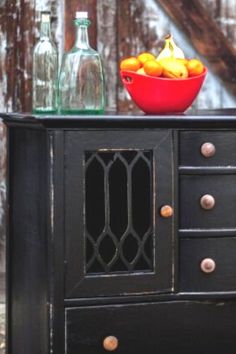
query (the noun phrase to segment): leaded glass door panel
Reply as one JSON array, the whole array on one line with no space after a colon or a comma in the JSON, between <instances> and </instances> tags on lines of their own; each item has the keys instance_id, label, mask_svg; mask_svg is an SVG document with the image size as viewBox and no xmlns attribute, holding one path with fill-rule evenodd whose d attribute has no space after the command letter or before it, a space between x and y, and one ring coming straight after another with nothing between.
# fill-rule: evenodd
<instances>
[{"instance_id":1,"label":"leaded glass door panel","mask_svg":"<svg viewBox=\"0 0 236 354\"><path fill-rule=\"evenodd\" d=\"M160 218L159 211L162 205L167 204L173 205L173 153L171 132L167 130L152 131L66 131L65 136L65 234L66 298L90 296L165 292L172 291L172 260L173 218L167 219Z\"/></svg>"}]
</instances>

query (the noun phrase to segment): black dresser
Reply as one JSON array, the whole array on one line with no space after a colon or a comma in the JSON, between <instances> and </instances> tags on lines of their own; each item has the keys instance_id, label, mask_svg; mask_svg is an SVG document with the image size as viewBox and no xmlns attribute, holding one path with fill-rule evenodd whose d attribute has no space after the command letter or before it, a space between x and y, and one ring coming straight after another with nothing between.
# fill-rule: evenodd
<instances>
[{"instance_id":1,"label":"black dresser","mask_svg":"<svg viewBox=\"0 0 236 354\"><path fill-rule=\"evenodd\" d=\"M236 110L208 111L176 116L154 116L109 114L102 116L65 117L61 116L33 116L25 114L0 114L8 128L8 204L7 259L7 340L8 354L104 354L112 351L118 354L236 354Z\"/></svg>"}]
</instances>

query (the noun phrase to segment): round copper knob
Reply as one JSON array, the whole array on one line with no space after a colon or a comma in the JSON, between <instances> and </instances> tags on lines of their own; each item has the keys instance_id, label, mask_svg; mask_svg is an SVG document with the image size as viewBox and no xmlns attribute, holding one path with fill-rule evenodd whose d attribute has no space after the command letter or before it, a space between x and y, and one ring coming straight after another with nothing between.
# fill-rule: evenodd
<instances>
[{"instance_id":1,"label":"round copper knob","mask_svg":"<svg viewBox=\"0 0 236 354\"><path fill-rule=\"evenodd\" d=\"M201 261L200 266L201 270L205 273L211 273L215 270L216 266L215 261L213 259L209 258L206 258Z\"/></svg>"},{"instance_id":2,"label":"round copper knob","mask_svg":"<svg viewBox=\"0 0 236 354\"><path fill-rule=\"evenodd\" d=\"M161 207L160 211L160 215L164 218L168 218L172 216L173 214L173 208L169 205L165 205Z\"/></svg>"},{"instance_id":3,"label":"round copper knob","mask_svg":"<svg viewBox=\"0 0 236 354\"><path fill-rule=\"evenodd\" d=\"M113 351L117 349L118 347L118 339L114 336L110 335L110 336L105 337L103 341L103 346L105 350L109 351Z\"/></svg>"},{"instance_id":4,"label":"round copper knob","mask_svg":"<svg viewBox=\"0 0 236 354\"><path fill-rule=\"evenodd\" d=\"M204 157L208 158L214 156L214 155L216 151L215 145L209 142L206 142L201 145L201 153Z\"/></svg>"},{"instance_id":5,"label":"round copper knob","mask_svg":"<svg viewBox=\"0 0 236 354\"><path fill-rule=\"evenodd\" d=\"M200 200L200 204L203 209L208 210L212 209L215 205L215 200L213 196L209 194L206 194L202 196Z\"/></svg>"}]
</instances>

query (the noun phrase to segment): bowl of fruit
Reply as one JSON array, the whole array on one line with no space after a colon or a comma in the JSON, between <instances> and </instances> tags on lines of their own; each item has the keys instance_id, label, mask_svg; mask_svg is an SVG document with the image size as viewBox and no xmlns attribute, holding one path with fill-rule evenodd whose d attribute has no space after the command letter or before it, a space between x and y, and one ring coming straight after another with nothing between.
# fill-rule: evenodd
<instances>
[{"instance_id":1,"label":"bowl of fruit","mask_svg":"<svg viewBox=\"0 0 236 354\"><path fill-rule=\"evenodd\" d=\"M197 96L205 79L207 73L207 69L200 60L195 58L187 59L181 49L175 44L171 35L168 35L165 39L165 47L157 57L152 54L147 52L139 54L137 57L131 57L121 60L120 65L120 75L124 86L137 106L143 111L148 114L182 113L189 108Z\"/></svg>"}]
</instances>

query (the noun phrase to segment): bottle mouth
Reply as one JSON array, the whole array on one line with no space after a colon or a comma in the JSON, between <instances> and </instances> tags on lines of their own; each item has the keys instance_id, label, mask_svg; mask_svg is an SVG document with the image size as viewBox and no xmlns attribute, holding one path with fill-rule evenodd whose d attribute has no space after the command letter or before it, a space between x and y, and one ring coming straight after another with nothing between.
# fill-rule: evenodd
<instances>
[{"instance_id":1,"label":"bottle mouth","mask_svg":"<svg viewBox=\"0 0 236 354\"><path fill-rule=\"evenodd\" d=\"M51 13L47 11L42 11L41 14L41 22L45 23L49 23L50 21L50 19Z\"/></svg>"},{"instance_id":2,"label":"bottle mouth","mask_svg":"<svg viewBox=\"0 0 236 354\"><path fill-rule=\"evenodd\" d=\"M75 19L88 19L88 12L81 11L77 11L75 17Z\"/></svg>"}]
</instances>

